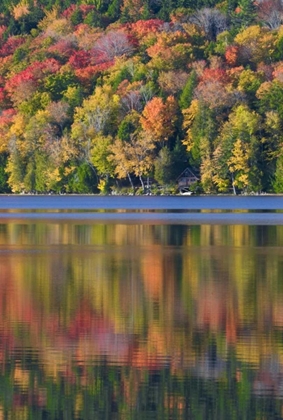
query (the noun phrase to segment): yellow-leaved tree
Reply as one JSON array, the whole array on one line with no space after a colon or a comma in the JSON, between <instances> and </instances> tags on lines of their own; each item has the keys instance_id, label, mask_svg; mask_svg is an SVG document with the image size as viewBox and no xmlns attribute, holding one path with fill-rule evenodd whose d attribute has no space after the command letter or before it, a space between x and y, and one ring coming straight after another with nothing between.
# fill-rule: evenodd
<instances>
[{"instance_id":1,"label":"yellow-leaved tree","mask_svg":"<svg viewBox=\"0 0 283 420\"><path fill-rule=\"evenodd\" d=\"M275 33L265 28L258 25L254 25L246 28L242 31L236 36L234 41L239 48L239 59L244 63L252 62L255 63L265 62L270 60L270 56L274 53L276 47L277 37Z\"/></svg>"},{"instance_id":2,"label":"yellow-leaved tree","mask_svg":"<svg viewBox=\"0 0 283 420\"><path fill-rule=\"evenodd\" d=\"M261 191L261 175L260 160L261 138L259 134L261 127L261 118L255 111L251 111L246 105L239 105L231 113L227 122L223 124L222 128L216 141L216 145L213 155L213 162L215 170L213 181L219 190L224 191L230 187L234 187L234 192L236 192L236 187L241 190L254 191Z\"/></svg>"},{"instance_id":3,"label":"yellow-leaved tree","mask_svg":"<svg viewBox=\"0 0 283 420\"><path fill-rule=\"evenodd\" d=\"M145 131L139 131L141 132L131 134L129 141L123 141L118 138L115 140L114 144L109 147L111 154L108 159L115 164L115 172L118 178L122 179L123 178L128 177L130 183L134 191L134 187L131 174L138 177L141 183L142 188L145 189L143 177L147 175L153 166L153 160L154 154L153 154L156 144L152 137L150 137Z\"/></svg>"},{"instance_id":4,"label":"yellow-leaved tree","mask_svg":"<svg viewBox=\"0 0 283 420\"><path fill-rule=\"evenodd\" d=\"M250 145L239 139L237 139L235 143L232 151L232 155L228 161L228 166L229 170L233 175L233 186L237 187L243 190L247 188L249 184L249 174L251 170L250 166L249 161L251 157L251 150Z\"/></svg>"},{"instance_id":5,"label":"yellow-leaved tree","mask_svg":"<svg viewBox=\"0 0 283 420\"><path fill-rule=\"evenodd\" d=\"M119 97L113 93L110 86L106 86L102 87L97 87L94 94L85 99L81 107L76 108L74 119L71 129L71 137L77 150L77 156L80 161L88 164L91 168L95 169L93 165L93 161L95 153L93 149L95 146L96 138L107 137L113 133L117 120L120 103Z\"/></svg>"}]
</instances>

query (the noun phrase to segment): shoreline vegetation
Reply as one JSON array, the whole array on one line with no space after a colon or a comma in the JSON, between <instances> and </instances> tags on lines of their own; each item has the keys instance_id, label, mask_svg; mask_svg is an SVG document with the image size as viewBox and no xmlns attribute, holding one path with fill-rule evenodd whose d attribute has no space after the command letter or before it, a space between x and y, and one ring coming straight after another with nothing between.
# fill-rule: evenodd
<instances>
[{"instance_id":1,"label":"shoreline vegetation","mask_svg":"<svg viewBox=\"0 0 283 420\"><path fill-rule=\"evenodd\" d=\"M195 176L195 182L188 181L186 195L214 194L257 195L283 193L283 6L281 0L224 0L175 0L170 2L151 0L41 0L4 0L0 5L0 193L24 194L28 191L38 194L175 195L180 193L179 177L187 171Z\"/></svg>"}]
</instances>

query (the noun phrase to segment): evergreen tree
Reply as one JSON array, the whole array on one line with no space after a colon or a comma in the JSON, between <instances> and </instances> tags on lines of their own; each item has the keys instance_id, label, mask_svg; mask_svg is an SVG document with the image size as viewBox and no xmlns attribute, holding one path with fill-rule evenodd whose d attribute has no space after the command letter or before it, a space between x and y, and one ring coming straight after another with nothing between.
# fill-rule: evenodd
<instances>
[{"instance_id":1,"label":"evergreen tree","mask_svg":"<svg viewBox=\"0 0 283 420\"><path fill-rule=\"evenodd\" d=\"M238 0L227 0L226 6L226 10L228 17L231 17L233 14L238 4Z\"/></svg>"},{"instance_id":2,"label":"evergreen tree","mask_svg":"<svg viewBox=\"0 0 283 420\"><path fill-rule=\"evenodd\" d=\"M131 137L131 135L135 132L136 128L135 122L130 118L128 117L126 117L121 123L119 126L117 135L118 135L119 138L124 141L129 141Z\"/></svg>"},{"instance_id":3,"label":"evergreen tree","mask_svg":"<svg viewBox=\"0 0 283 420\"><path fill-rule=\"evenodd\" d=\"M181 142L179 138L177 138L177 140L173 150L171 153L172 155L173 164L172 173L172 180L176 180L180 174L184 170L185 170L188 165L188 156L186 150L184 146Z\"/></svg>"},{"instance_id":4,"label":"evergreen tree","mask_svg":"<svg viewBox=\"0 0 283 420\"><path fill-rule=\"evenodd\" d=\"M73 25L77 25L83 22L83 14L82 12L78 7L73 13L70 18L71 21Z\"/></svg>"},{"instance_id":5,"label":"evergreen tree","mask_svg":"<svg viewBox=\"0 0 283 420\"><path fill-rule=\"evenodd\" d=\"M24 160L20 154L16 147L15 146L9 157L7 165L5 171L8 175L8 184L11 188L12 192L22 192L24 189L23 179L24 179L26 171L26 166Z\"/></svg>"},{"instance_id":6,"label":"evergreen tree","mask_svg":"<svg viewBox=\"0 0 283 420\"><path fill-rule=\"evenodd\" d=\"M36 186L35 182L36 176L36 167L35 162L33 158L31 158L27 165L26 169L26 173L24 179L24 185L25 189L27 192L31 192L36 190Z\"/></svg>"},{"instance_id":7,"label":"evergreen tree","mask_svg":"<svg viewBox=\"0 0 283 420\"><path fill-rule=\"evenodd\" d=\"M180 104L181 109L185 109L189 107L193 98L193 96L194 90L197 85L197 76L195 71L192 71L181 94L179 101L179 106Z\"/></svg>"},{"instance_id":8,"label":"evergreen tree","mask_svg":"<svg viewBox=\"0 0 283 420\"><path fill-rule=\"evenodd\" d=\"M10 192L10 189L8 185L8 177L6 171L5 173L5 168L7 163L7 159L8 157L6 153L4 153L0 155L0 193L6 193Z\"/></svg>"},{"instance_id":9,"label":"evergreen tree","mask_svg":"<svg viewBox=\"0 0 283 420\"><path fill-rule=\"evenodd\" d=\"M154 174L156 180L159 184L164 185L170 183L173 179L173 158L172 154L166 146L161 149L157 158L155 162L155 169Z\"/></svg>"},{"instance_id":10,"label":"evergreen tree","mask_svg":"<svg viewBox=\"0 0 283 420\"><path fill-rule=\"evenodd\" d=\"M238 2L238 6L235 11L231 14L231 22L233 26L239 29L247 27L254 23L256 19L256 7L253 0L239 0Z\"/></svg>"},{"instance_id":11,"label":"evergreen tree","mask_svg":"<svg viewBox=\"0 0 283 420\"><path fill-rule=\"evenodd\" d=\"M122 1L120 0L112 0L109 5L108 7L107 14L111 20L115 20L119 18Z\"/></svg>"},{"instance_id":12,"label":"evergreen tree","mask_svg":"<svg viewBox=\"0 0 283 420\"><path fill-rule=\"evenodd\" d=\"M283 154L281 154L278 158L276 163L276 167L274 183L273 182L274 191L277 193L283 193Z\"/></svg>"},{"instance_id":13,"label":"evergreen tree","mask_svg":"<svg viewBox=\"0 0 283 420\"><path fill-rule=\"evenodd\" d=\"M81 165L77 166L76 170L69 184L68 188L70 188L69 192L79 193L83 194L86 193L90 193L97 192L97 182L98 180L93 168L87 163L82 163Z\"/></svg>"},{"instance_id":14,"label":"evergreen tree","mask_svg":"<svg viewBox=\"0 0 283 420\"><path fill-rule=\"evenodd\" d=\"M171 0L162 0L161 3L161 7L158 13L158 17L163 20L166 21L168 21L170 17L170 13L172 12L173 8L173 1Z\"/></svg>"}]
</instances>

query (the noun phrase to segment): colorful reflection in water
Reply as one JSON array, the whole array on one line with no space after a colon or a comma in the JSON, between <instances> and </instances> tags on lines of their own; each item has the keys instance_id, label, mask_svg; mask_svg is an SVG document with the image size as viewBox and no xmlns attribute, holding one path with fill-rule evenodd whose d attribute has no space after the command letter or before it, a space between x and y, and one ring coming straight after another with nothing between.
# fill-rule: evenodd
<instances>
[{"instance_id":1,"label":"colorful reflection in water","mask_svg":"<svg viewBox=\"0 0 283 420\"><path fill-rule=\"evenodd\" d=\"M0 418L23 419L104 419L108 418L131 419L153 418L230 419L283 418L283 226L221 225L168 225L83 223L77 222L10 221L0 223Z\"/></svg>"}]
</instances>

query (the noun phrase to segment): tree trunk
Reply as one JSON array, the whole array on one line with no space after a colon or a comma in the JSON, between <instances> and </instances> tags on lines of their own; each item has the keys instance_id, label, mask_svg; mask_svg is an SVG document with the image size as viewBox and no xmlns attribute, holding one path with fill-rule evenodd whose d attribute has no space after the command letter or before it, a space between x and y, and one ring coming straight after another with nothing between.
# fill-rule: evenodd
<instances>
[{"instance_id":1,"label":"tree trunk","mask_svg":"<svg viewBox=\"0 0 283 420\"><path fill-rule=\"evenodd\" d=\"M87 162L89 166L93 172L96 178L97 184L99 183L99 178L98 176L95 168L92 164L92 163L88 161L89 162Z\"/></svg>"},{"instance_id":2,"label":"tree trunk","mask_svg":"<svg viewBox=\"0 0 283 420\"><path fill-rule=\"evenodd\" d=\"M145 186L141 175L139 175L139 180L140 178L141 185L143 189L144 192L145 190Z\"/></svg>"},{"instance_id":3,"label":"tree trunk","mask_svg":"<svg viewBox=\"0 0 283 420\"><path fill-rule=\"evenodd\" d=\"M134 191L135 191L133 183L131 177L129 173L127 173L128 178L130 183L133 190Z\"/></svg>"},{"instance_id":4,"label":"tree trunk","mask_svg":"<svg viewBox=\"0 0 283 420\"><path fill-rule=\"evenodd\" d=\"M234 183L234 179L233 172L231 172L232 182L232 186L234 195L237 195Z\"/></svg>"}]
</instances>

